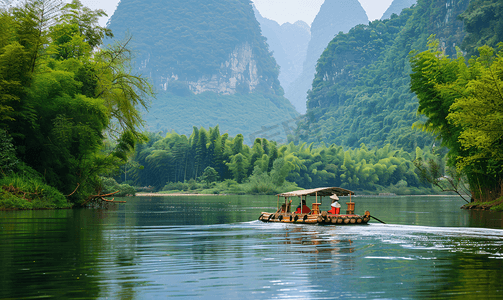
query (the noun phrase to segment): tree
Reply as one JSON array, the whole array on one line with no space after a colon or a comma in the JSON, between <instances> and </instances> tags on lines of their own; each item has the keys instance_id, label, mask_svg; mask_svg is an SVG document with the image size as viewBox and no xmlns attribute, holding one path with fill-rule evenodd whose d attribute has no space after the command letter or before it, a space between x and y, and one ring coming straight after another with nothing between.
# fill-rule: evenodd
<instances>
[{"instance_id":1,"label":"tree","mask_svg":"<svg viewBox=\"0 0 503 300\"><path fill-rule=\"evenodd\" d=\"M242 183L245 178L247 177L248 163L248 162L245 156L240 153L238 153L231 157L231 162L226 164L233 175L233 179L237 181L238 183Z\"/></svg>"},{"instance_id":2,"label":"tree","mask_svg":"<svg viewBox=\"0 0 503 300\"><path fill-rule=\"evenodd\" d=\"M141 75L136 75L132 73L131 63L132 57L132 53L127 47L131 37L123 42L117 42L113 45L98 52L95 56L96 65L92 68L95 70L97 78L96 97L103 99L108 111L110 118L119 124L118 131L109 129L120 134L125 131L130 131L138 138L142 138L138 130L143 124L143 122L139 108L148 109L147 99L154 95L153 89L146 78Z\"/></svg>"},{"instance_id":3,"label":"tree","mask_svg":"<svg viewBox=\"0 0 503 300\"><path fill-rule=\"evenodd\" d=\"M443 171L442 166L437 163L434 159L429 159L425 162L421 156L415 160L413 162L419 173L420 179L429 183L437 187L442 191L447 192L453 192L460 196L467 203L471 202L467 198L471 193L466 182L466 176L455 169L457 168L449 167L447 168L447 172Z\"/></svg>"},{"instance_id":4,"label":"tree","mask_svg":"<svg viewBox=\"0 0 503 300\"><path fill-rule=\"evenodd\" d=\"M501 116L503 112L501 107L503 84L502 78L503 72L502 43L499 52L495 58L493 49L486 46L479 48L480 58L470 59L468 66L463 56L459 54L456 60L449 59L436 50L438 42L430 40L430 50L417 54L411 58L413 69L411 76L411 89L417 94L420 104L417 112L429 117L421 128L435 132L441 140L443 145L449 148L449 163L451 167L456 167L458 172L466 175L473 198L478 201L495 199L501 195L501 187L503 180L503 157L502 153L503 135Z\"/></svg>"},{"instance_id":5,"label":"tree","mask_svg":"<svg viewBox=\"0 0 503 300\"><path fill-rule=\"evenodd\" d=\"M465 86L465 94L457 99L450 108L450 112L447 118L450 123L463 129L459 136L459 141L462 147L468 151L473 150L475 155L467 156L458 161L458 167L462 170L467 167L475 165L479 161L486 161L492 165L492 170L486 170L494 175L501 173L503 164L503 60L503 43L499 44L500 49L497 55L494 57L494 49L487 46L479 47L480 57L475 61L471 59L471 65L472 73L478 74L476 78L469 81Z\"/></svg>"},{"instance_id":6,"label":"tree","mask_svg":"<svg viewBox=\"0 0 503 300\"><path fill-rule=\"evenodd\" d=\"M63 7L58 0L29 0L21 6L0 13L1 24L0 45L0 126L6 129L13 138L13 144L17 150L19 159L39 172L50 185L67 195L72 202L84 203L83 199L101 189L100 176L112 173L128 160L138 142L145 141L139 129L142 123L139 107L147 108L146 96L153 95L151 86L143 77L132 74L129 64L131 57L126 42L101 49L96 48L105 36L112 36L110 31L97 25L98 17L103 15L103 11L94 11L85 7L77 0Z\"/></svg>"},{"instance_id":7,"label":"tree","mask_svg":"<svg viewBox=\"0 0 503 300\"><path fill-rule=\"evenodd\" d=\"M285 181L286 177L287 177L294 167L293 165L287 162L282 158L280 158L275 160L273 164L273 168L270 175L273 183L277 185L278 186L282 186Z\"/></svg>"},{"instance_id":8,"label":"tree","mask_svg":"<svg viewBox=\"0 0 503 300\"><path fill-rule=\"evenodd\" d=\"M82 3L78 0L72 0L72 2L63 6L60 18L60 22L64 24L74 24L78 27L79 36L83 37L85 42L88 43L91 48L101 45L105 37L113 37L111 29L105 27L97 26L99 18L107 15L102 9L92 10L82 5Z\"/></svg>"},{"instance_id":9,"label":"tree","mask_svg":"<svg viewBox=\"0 0 503 300\"><path fill-rule=\"evenodd\" d=\"M208 166L208 167L205 168L203 173L201 177L201 180L205 181L208 188L209 187L211 183L216 182L218 179L218 172L213 168Z\"/></svg>"}]
</instances>

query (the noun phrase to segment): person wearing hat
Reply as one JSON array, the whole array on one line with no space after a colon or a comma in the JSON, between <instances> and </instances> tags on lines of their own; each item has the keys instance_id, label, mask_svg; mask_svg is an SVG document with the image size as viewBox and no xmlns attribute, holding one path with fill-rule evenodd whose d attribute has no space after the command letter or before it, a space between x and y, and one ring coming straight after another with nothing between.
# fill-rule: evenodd
<instances>
[{"instance_id":1,"label":"person wearing hat","mask_svg":"<svg viewBox=\"0 0 503 300\"><path fill-rule=\"evenodd\" d=\"M340 208L341 206L338 201L339 200L338 196L334 194L335 195L330 196L330 199L332 199L331 209L328 212L328 213L333 214L340 214Z\"/></svg>"}]
</instances>

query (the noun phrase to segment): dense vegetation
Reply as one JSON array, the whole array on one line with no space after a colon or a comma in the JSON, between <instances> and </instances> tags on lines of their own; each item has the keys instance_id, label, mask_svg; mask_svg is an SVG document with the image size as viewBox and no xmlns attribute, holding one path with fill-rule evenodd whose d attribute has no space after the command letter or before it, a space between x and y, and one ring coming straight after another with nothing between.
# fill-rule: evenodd
<instances>
[{"instance_id":1,"label":"dense vegetation","mask_svg":"<svg viewBox=\"0 0 503 300\"><path fill-rule=\"evenodd\" d=\"M179 135L175 132L169 133L164 137L158 134L151 134L148 143L140 146L135 157L122 172L121 180L132 180L144 186L152 185L154 190L180 190L195 189L197 182L204 182L209 192L218 193L222 192L245 193L273 193L295 188L299 186L306 188L325 186L339 186L360 191L368 191L373 193L386 192L409 194L433 191L418 180L412 160L416 157L433 157L431 153L424 153L419 148L412 154L402 151L394 150L388 145L379 149L368 149L363 143L360 148L345 150L342 146L333 145L314 148L312 144L295 145L291 143L287 145L279 145L275 142L257 138L251 148L243 143L244 136L238 135L233 138L226 134L221 135L218 126L208 130L195 128L191 136Z\"/></svg>"},{"instance_id":2,"label":"dense vegetation","mask_svg":"<svg viewBox=\"0 0 503 300\"><path fill-rule=\"evenodd\" d=\"M417 148L432 145L432 138L412 128L412 124L420 120L416 115L417 99L410 91L409 84L410 65L408 59L410 50L426 50L427 38L432 34L437 34L444 52L449 55L455 53L454 45L459 45L463 38L462 22L455 17L464 11L468 4L468 0L447 1L431 0L419 0L413 8L404 10L399 16L394 15L390 19L373 21L367 25L356 26L346 34L338 34L330 43L318 61L315 77L312 88L308 95L308 110L305 118L299 126L296 138L301 141L335 143L346 146L357 147L362 143L374 147L381 147L388 144L411 151Z\"/></svg>"},{"instance_id":3,"label":"dense vegetation","mask_svg":"<svg viewBox=\"0 0 503 300\"><path fill-rule=\"evenodd\" d=\"M488 46L479 47L480 57L471 59L467 62L460 51L456 60L443 55L438 49L439 45L437 40L431 39L429 50L416 54L411 60L413 67L413 72L411 76L411 88L417 95L419 99L418 112L425 115L428 119L422 125L423 129L437 134L443 145L449 148L448 158L451 165L455 165L458 171L467 176L472 196L478 202L491 201L503 196L503 124L501 119L503 98L501 91L503 87L503 43L499 43L499 50L495 53L494 49Z\"/></svg>"},{"instance_id":4,"label":"dense vegetation","mask_svg":"<svg viewBox=\"0 0 503 300\"><path fill-rule=\"evenodd\" d=\"M89 10L76 0L64 6L59 1L43 0L31 0L18 7L0 9L0 142L2 150L0 161L0 208L18 207L25 208L48 207L65 207L85 201L90 195L99 193L101 189L100 175L108 174L126 161L136 142L144 138L138 129L142 122L138 107L146 108L145 95L151 95L150 85L141 77L130 75L127 65L130 55L123 43L102 49L97 48L105 36L111 36L111 31L96 24L103 12Z\"/></svg>"},{"instance_id":5,"label":"dense vegetation","mask_svg":"<svg viewBox=\"0 0 503 300\"><path fill-rule=\"evenodd\" d=\"M478 48L487 45L494 48L498 43L503 41L503 2L495 0L471 0L467 9L459 17L464 23L466 32L467 32L462 44L462 49L467 52L468 57L474 55L478 55Z\"/></svg>"},{"instance_id":6,"label":"dense vegetation","mask_svg":"<svg viewBox=\"0 0 503 300\"><path fill-rule=\"evenodd\" d=\"M210 123L201 121L189 137L172 131L164 135L139 132L142 120L139 108L146 109L146 96L152 96L151 87L143 77L130 74L131 53L127 49L127 41L100 49L103 38L112 36L111 30L97 26L97 19L104 12L88 10L77 0L64 6L53 0L31 0L21 6L0 10L0 208L60 208L85 203L95 195L120 189L122 196L136 192L129 184L148 187L152 190L202 190L212 193L274 193L303 187L338 186L363 192L409 194L434 192L430 184L421 182L420 177L429 176L435 180L458 184L466 177L472 197L478 202L501 200L503 185L502 112L503 42L496 51L494 45L501 39L500 4L497 0L476 1L479 7L471 6L459 17L467 24L468 36L461 29L461 21L454 18L468 6L468 0L451 1L419 0L416 6L388 19L358 26L332 40L318 61L316 77L309 95L308 112L291 139L300 138L300 143L279 144L269 138L285 138L297 116L293 109L285 110L285 98L272 92L246 93L224 96L207 92L195 96L182 81L174 84L155 102L161 109L148 117L161 119L163 125L150 130L180 129L169 124L194 125L196 118L211 118L230 131L221 135L219 126L207 129ZM443 165L445 150L428 151L434 137L418 131L418 127L434 133L448 150L449 167ZM478 48L479 57L466 59L481 42L492 45ZM241 125L228 121L228 110L234 116L240 116ZM184 108L194 118L186 121L178 112ZM463 40L468 54L455 47ZM431 38L426 51L429 33L436 33L437 40ZM243 1L237 3L249 6L249 0ZM272 122L266 124L257 115ZM191 77L191 66L185 76ZM256 127L246 128L252 121Z\"/></svg>"},{"instance_id":7,"label":"dense vegetation","mask_svg":"<svg viewBox=\"0 0 503 300\"><path fill-rule=\"evenodd\" d=\"M456 55L451 58L441 51L442 47L437 39L431 38L428 50L414 55L411 59L413 71L411 75L411 89L416 93L419 100L418 113L427 117L425 122L418 124L420 128L433 133L449 151L448 155L450 168L455 170L454 175L459 179L467 181L473 202L466 207L503 210L501 138L501 104L503 100L501 93L503 73L503 25L501 18L503 7L501 1L496 0L470 1L469 8L458 17L464 22L467 33L462 44L463 53L458 47ZM419 164L420 172L431 178L437 177L438 164L431 161L424 161Z\"/></svg>"}]
</instances>

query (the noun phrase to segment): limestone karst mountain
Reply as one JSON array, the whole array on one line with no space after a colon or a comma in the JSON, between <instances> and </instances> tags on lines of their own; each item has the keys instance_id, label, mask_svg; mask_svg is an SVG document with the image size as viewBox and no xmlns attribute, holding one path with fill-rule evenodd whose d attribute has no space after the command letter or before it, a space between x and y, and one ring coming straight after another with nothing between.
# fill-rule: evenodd
<instances>
[{"instance_id":1,"label":"limestone karst mountain","mask_svg":"<svg viewBox=\"0 0 503 300\"><path fill-rule=\"evenodd\" d=\"M113 32L116 40L122 40L130 34L132 38L129 45L135 53L134 67L150 78L159 93L145 117L148 130L176 131L180 133L190 133L193 126L214 126L218 124L224 132L227 128L230 134L250 134L263 130L262 126L272 126L298 116L293 107L283 96L283 90L278 79L278 67L261 32L249 0L188 0L184 1L170 0L152 0L147 2L139 0L122 0L110 20L109 25ZM284 131L281 136L286 137Z\"/></svg>"},{"instance_id":2,"label":"limestone karst mountain","mask_svg":"<svg viewBox=\"0 0 503 300\"><path fill-rule=\"evenodd\" d=\"M423 51L427 49L427 39L435 33L442 51L453 58L456 54L456 46L460 45L465 35L463 21L456 17L466 10L469 0L452 0L446 1L430 0L418 0L416 5L411 8L404 9L400 15L393 15L390 19L376 20L366 25L358 25L346 34L339 34L331 41L318 61L315 78L308 96L306 116L301 120L297 138L302 142L334 143L348 147L381 147L387 144L413 152L418 147L430 146L433 142L432 136L413 128L412 124L422 120L417 116L418 100L410 90L410 78L411 68L409 60L411 51Z\"/></svg>"}]
</instances>

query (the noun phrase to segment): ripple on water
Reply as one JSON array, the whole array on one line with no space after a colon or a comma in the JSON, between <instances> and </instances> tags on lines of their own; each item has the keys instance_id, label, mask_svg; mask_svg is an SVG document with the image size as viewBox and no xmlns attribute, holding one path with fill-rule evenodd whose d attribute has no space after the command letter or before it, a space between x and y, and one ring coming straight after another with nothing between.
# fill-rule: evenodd
<instances>
[{"instance_id":1,"label":"ripple on water","mask_svg":"<svg viewBox=\"0 0 503 300\"><path fill-rule=\"evenodd\" d=\"M33 291L47 291L46 295L62 298L70 298L87 289L89 298L126 298L149 299L172 297L226 299L311 299L384 298L388 299L475 296L484 298L497 296L503 289L501 281L503 230L476 228L461 228L372 224L364 226L310 226L294 224L262 223L258 221L211 225L174 225L166 226L152 221L153 226L114 222L105 218L101 223L79 227L78 231L68 231L53 222L42 231L34 224L35 230L17 228L15 234L0 232L3 243L0 249L1 259L11 262L8 268L9 285L17 278L23 278L22 282L40 283L32 286ZM12 294L4 294L0 291L0 298L12 298ZM58 248L49 244L59 241ZM71 287L64 293L62 286Z\"/></svg>"}]
</instances>

